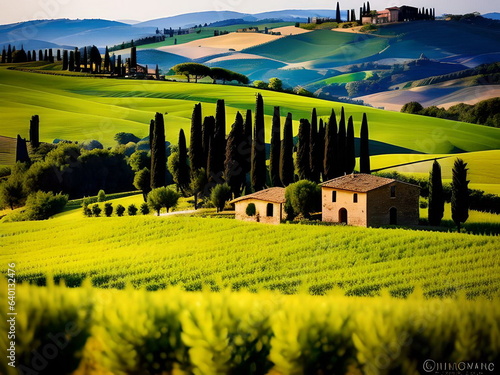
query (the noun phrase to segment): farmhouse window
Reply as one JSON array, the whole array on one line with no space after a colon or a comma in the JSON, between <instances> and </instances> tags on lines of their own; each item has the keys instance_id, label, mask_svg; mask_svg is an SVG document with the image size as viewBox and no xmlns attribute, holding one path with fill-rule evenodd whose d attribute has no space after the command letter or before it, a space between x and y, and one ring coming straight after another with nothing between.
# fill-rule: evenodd
<instances>
[{"instance_id":1,"label":"farmhouse window","mask_svg":"<svg viewBox=\"0 0 500 375\"><path fill-rule=\"evenodd\" d=\"M336 191L332 191L332 202L336 202L337 198L337 193Z\"/></svg>"},{"instance_id":2,"label":"farmhouse window","mask_svg":"<svg viewBox=\"0 0 500 375\"><path fill-rule=\"evenodd\" d=\"M267 205L266 216L271 217L273 216L274 206L272 203L268 203Z\"/></svg>"},{"instance_id":3,"label":"farmhouse window","mask_svg":"<svg viewBox=\"0 0 500 375\"><path fill-rule=\"evenodd\" d=\"M390 192L391 196L390 194L391 198L397 197L396 196L396 186L391 186L391 194Z\"/></svg>"},{"instance_id":4,"label":"farmhouse window","mask_svg":"<svg viewBox=\"0 0 500 375\"><path fill-rule=\"evenodd\" d=\"M358 201L358 194L356 193L354 193L353 198L353 203L357 203Z\"/></svg>"}]
</instances>

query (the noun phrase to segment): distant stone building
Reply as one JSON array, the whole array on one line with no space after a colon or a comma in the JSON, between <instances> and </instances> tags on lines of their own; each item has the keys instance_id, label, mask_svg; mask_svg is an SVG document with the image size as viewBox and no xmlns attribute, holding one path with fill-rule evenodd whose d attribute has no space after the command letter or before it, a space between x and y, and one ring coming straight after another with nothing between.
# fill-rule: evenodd
<instances>
[{"instance_id":1,"label":"distant stone building","mask_svg":"<svg viewBox=\"0 0 500 375\"><path fill-rule=\"evenodd\" d=\"M419 186L414 185L391 179L365 174L351 174L327 181L322 184L322 220L328 222L335 222L358 226L373 227L387 225L417 225L419 220L419 196L420 190Z\"/></svg>"},{"instance_id":2,"label":"distant stone building","mask_svg":"<svg viewBox=\"0 0 500 375\"><path fill-rule=\"evenodd\" d=\"M285 206L285 188L279 187L274 187L241 197L233 200L230 203L235 205L235 217L240 220L266 223L273 224L280 224L280 222L286 218L284 206ZM255 207L255 214L250 216L247 213L247 209L252 203Z\"/></svg>"}]
</instances>

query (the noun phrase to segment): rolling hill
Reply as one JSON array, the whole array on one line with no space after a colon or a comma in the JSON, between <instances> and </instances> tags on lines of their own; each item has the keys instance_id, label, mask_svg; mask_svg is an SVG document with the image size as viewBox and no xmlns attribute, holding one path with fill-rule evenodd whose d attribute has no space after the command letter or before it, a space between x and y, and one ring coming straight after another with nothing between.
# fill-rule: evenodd
<instances>
[{"instance_id":1,"label":"rolling hill","mask_svg":"<svg viewBox=\"0 0 500 375\"><path fill-rule=\"evenodd\" d=\"M169 114L166 118L167 140L176 140L180 128L189 129L192 110L195 103L204 102L204 115L214 114L216 100L222 98L226 100L228 129L236 112L254 108L255 94L260 91L254 88L223 85L104 79L81 78L30 73L0 68L0 110L4 136L15 136L19 133L27 138L29 120L33 114L39 114L41 119L41 140L50 142L56 138L76 140L97 139L108 145L114 144L113 135L121 131L129 131L142 137L148 134L149 121L157 111ZM363 112L368 113L371 139L388 145L391 153L401 153L400 148L405 148L404 152L445 153L479 151L500 148L500 129L427 117L388 112L366 107L344 104L347 114L353 116L357 135ZM309 116L315 106L323 119L330 114L332 107L338 114L342 104L328 101L269 91L261 91L266 104L267 126L270 127L273 106L280 106L282 117L289 111L294 115L294 135L297 131L298 120ZM439 131L440 137L429 137Z\"/></svg>"}]
</instances>

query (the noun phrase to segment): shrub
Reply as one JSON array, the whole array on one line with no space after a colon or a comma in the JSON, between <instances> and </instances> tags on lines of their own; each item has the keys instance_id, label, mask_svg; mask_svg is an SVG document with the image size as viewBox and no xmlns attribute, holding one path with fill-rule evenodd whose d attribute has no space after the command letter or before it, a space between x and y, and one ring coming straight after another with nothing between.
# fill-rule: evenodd
<instances>
[{"instance_id":1,"label":"shrub","mask_svg":"<svg viewBox=\"0 0 500 375\"><path fill-rule=\"evenodd\" d=\"M248 204L245 211L247 216L254 216L256 213L256 207L254 203L249 203L251 204Z\"/></svg>"},{"instance_id":2,"label":"shrub","mask_svg":"<svg viewBox=\"0 0 500 375\"><path fill-rule=\"evenodd\" d=\"M83 206L83 214L88 217L91 217L92 215L92 210L87 206Z\"/></svg>"},{"instance_id":3,"label":"shrub","mask_svg":"<svg viewBox=\"0 0 500 375\"><path fill-rule=\"evenodd\" d=\"M140 207L140 211L142 215L147 215L151 212L150 211L148 204L144 202L145 203L142 203Z\"/></svg>"},{"instance_id":4,"label":"shrub","mask_svg":"<svg viewBox=\"0 0 500 375\"><path fill-rule=\"evenodd\" d=\"M24 220L44 220L62 211L67 203L69 196L60 194L55 195L50 192L45 192L39 191L29 196L26 202L26 210L24 214Z\"/></svg>"},{"instance_id":5,"label":"shrub","mask_svg":"<svg viewBox=\"0 0 500 375\"><path fill-rule=\"evenodd\" d=\"M81 147L86 150L101 149L103 149L104 148L101 142L100 142L96 140L86 140L81 143Z\"/></svg>"},{"instance_id":6,"label":"shrub","mask_svg":"<svg viewBox=\"0 0 500 375\"><path fill-rule=\"evenodd\" d=\"M259 80L253 82L254 87L261 89L266 89L268 88L268 84L263 81Z\"/></svg>"},{"instance_id":7,"label":"shrub","mask_svg":"<svg viewBox=\"0 0 500 375\"><path fill-rule=\"evenodd\" d=\"M132 205L129 205L127 211L129 216L134 216L136 215L138 210L136 206L134 204L130 204Z\"/></svg>"},{"instance_id":8,"label":"shrub","mask_svg":"<svg viewBox=\"0 0 500 375\"><path fill-rule=\"evenodd\" d=\"M278 78L274 77L269 80L269 84L268 85L269 89L277 91L282 91L283 89L283 84L281 80Z\"/></svg>"},{"instance_id":9,"label":"shrub","mask_svg":"<svg viewBox=\"0 0 500 375\"><path fill-rule=\"evenodd\" d=\"M23 184L22 177L19 175L12 175L7 181L3 182L0 186L0 206L8 206L12 209L23 206L26 200L27 196L26 190Z\"/></svg>"},{"instance_id":10,"label":"shrub","mask_svg":"<svg viewBox=\"0 0 500 375\"><path fill-rule=\"evenodd\" d=\"M106 200L106 196L104 190L100 189L102 190L99 190L97 197L97 202L104 202Z\"/></svg>"},{"instance_id":11,"label":"shrub","mask_svg":"<svg viewBox=\"0 0 500 375\"><path fill-rule=\"evenodd\" d=\"M130 142L136 143L140 141L140 138L131 133L121 132L119 133L117 133L114 137L114 139L118 144L125 145Z\"/></svg>"},{"instance_id":12,"label":"shrub","mask_svg":"<svg viewBox=\"0 0 500 375\"><path fill-rule=\"evenodd\" d=\"M123 215L125 211L125 207L123 206L124 205L118 204L115 211L118 217L119 215L119 217L123 216Z\"/></svg>"},{"instance_id":13,"label":"shrub","mask_svg":"<svg viewBox=\"0 0 500 375\"><path fill-rule=\"evenodd\" d=\"M98 204L94 204L92 207L92 213L95 217L99 217L101 212L102 212L102 210L99 206Z\"/></svg>"},{"instance_id":14,"label":"shrub","mask_svg":"<svg viewBox=\"0 0 500 375\"><path fill-rule=\"evenodd\" d=\"M231 191L229 186L225 183L223 184L219 184L214 187L210 195L210 200L212 203L216 208L217 212L219 212L223 210L226 202L230 197L230 193Z\"/></svg>"},{"instance_id":15,"label":"shrub","mask_svg":"<svg viewBox=\"0 0 500 375\"><path fill-rule=\"evenodd\" d=\"M285 195L286 199L285 209L288 214L292 214L294 216L301 215L306 218L310 217L310 213L320 209L321 201L321 192L320 188L316 183L306 180L301 180L286 187Z\"/></svg>"},{"instance_id":16,"label":"shrub","mask_svg":"<svg viewBox=\"0 0 500 375\"><path fill-rule=\"evenodd\" d=\"M147 198L148 205L154 210L156 211L159 217L162 208L166 208L168 214L170 208L174 208L177 204L180 196L177 192L171 189L165 187L161 187L152 190L148 195Z\"/></svg>"},{"instance_id":17,"label":"shrub","mask_svg":"<svg viewBox=\"0 0 500 375\"><path fill-rule=\"evenodd\" d=\"M113 212L113 208L112 203L108 203L110 202L104 204L104 210L106 217L110 217L111 216Z\"/></svg>"}]
</instances>

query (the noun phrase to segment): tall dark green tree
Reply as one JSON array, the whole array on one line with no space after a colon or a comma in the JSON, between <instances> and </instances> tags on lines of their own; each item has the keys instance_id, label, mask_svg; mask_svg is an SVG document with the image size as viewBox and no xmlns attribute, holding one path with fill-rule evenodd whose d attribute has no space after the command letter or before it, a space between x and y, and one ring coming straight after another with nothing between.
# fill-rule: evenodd
<instances>
[{"instance_id":1,"label":"tall dark green tree","mask_svg":"<svg viewBox=\"0 0 500 375\"><path fill-rule=\"evenodd\" d=\"M254 133L252 145L251 166L251 177L252 187L254 191L259 191L264 189L266 184L266 165L265 142L264 104L263 99L260 93L258 93L256 99L255 122L254 129Z\"/></svg>"},{"instance_id":2,"label":"tall dark green tree","mask_svg":"<svg viewBox=\"0 0 500 375\"><path fill-rule=\"evenodd\" d=\"M321 176L324 181L324 172L323 163L324 159L325 139L325 128L323 119L319 119L318 135L316 141L317 153L318 153L317 157L317 161L316 164Z\"/></svg>"},{"instance_id":3,"label":"tall dark green tree","mask_svg":"<svg viewBox=\"0 0 500 375\"><path fill-rule=\"evenodd\" d=\"M202 107L201 103L197 103L194 107L191 119L191 134L189 154L190 162L191 167L193 172L202 168L206 168L206 160L204 156L203 149L203 142L202 123L203 119L202 114Z\"/></svg>"},{"instance_id":4,"label":"tall dark green tree","mask_svg":"<svg viewBox=\"0 0 500 375\"><path fill-rule=\"evenodd\" d=\"M16 162L22 162L20 163L29 162L30 160L28 153L26 142L26 140L20 137L22 136L18 135L17 134L16 154Z\"/></svg>"},{"instance_id":5,"label":"tall dark green tree","mask_svg":"<svg viewBox=\"0 0 500 375\"><path fill-rule=\"evenodd\" d=\"M341 23L342 19L341 21L341 14L339 2L337 2L336 11L336 21L337 23Z\"/></svg>"},{"instance_id":6,"label":"tall dark green tree","mask_svg":"<svg viewBox=\"0 0 500 375\"><path fill-rule=\"evenodd\" d=\"M37 115L33 115L30 121L30 131L29 129L31 147L34 148L38 148L40 144L39 133L39 116Z\"/></svg>"},{"instance_id":7,"label":"tall dark green tree","mask_svg":"<svg viewBox=\"0 0 500 375\"><path fill-rule=\"evenodd\" d=\"M225 150L225 133L226 125L225 104L224 100L217 100L216 108L215 123L215 129L214 129L212 149L213 155L213 162L211 172L215 174L222 184L222 178L224 170Z\"/></svg>"},{"instance_id":8,"label":"tall dark green tree","mask_svg":"<svg viewBox=\"0 0 500 375\"><path fill-rule=\"evenodd\" d=\"M230 188L231 192L235 198L240 196L242 187L244 184L245 178L245 174L242 167L244 157L239 149L244 140L243 127L243 118L239 111L236 116L235 121L228 136L226 147L224 170L224 179Z\"/></svg>"},{"instance_id":9,"label":"tall dark green tree","mask_svg":"<svg viewBox=\"0 0 500 375\"><path fill-rule=\"evenodd\" d=\"M151 119L149 127L149 149L152 150L152 146L154 134L155 120L153 119Z\"/></svg>"},{"instance_id":10,"label":"tall dark green tree","mask_svg":"<svg viewBox=\"0 0 500 375\"><path fill-rule=\"evenodd\" d=\"M279 174L280 156L281 141L280 139L281 135L280 116L280 108L275 105L273 114L271 134L270 155L270 160L269 169L271 185L276 187L281 185L280 172Z\"/></svg>"},{"instance_id":11,"label":"tall dark green tree","mask_svg":"<svg viewBox=\"0 0 500 375\"><path fill-rule=\"evenodd\" d=\"M366 11L368 15L369 14L371 13L371 10L369 1L367 1Z\"/></svg>"},{"instance_id":12,"label":"tall dark green tree","mask_svg":"<svg viewBox=\"0 0 500 375\"><path fill-rule=\"evenodd\" d=\"M153 132L153 138L151 144L151 188L153 189L165 186L166 182L166 161L165 138L165 127L163 114L156 112Z\"/></svg>"},{"instance_id":13,"label":"tall dark green tree","mask_svg":"<svg viewBox=\"0 0 500 375\"><path fill-rule=\"evenodd\" d=\"M348 174L353 173L356 163L355 148L354 125L352 116L349 116L346 137L346 152L345 173Z\"/></svg>"},{"instance_id":14,"label":"tall dark green tree","mask_svg":"<svg viewBox=\"0 0 500 375\"><path fill-rule=\"evenodd\" d=\"M214 132L215 128L215 118L212 116L208 116L204 118L202 129L202 146L204 155L204 159L208 165L204 165L208 176L208 167L209 147L210 141L213 137Z\"/></svg>"},{"instance_id":15,"label":"tall dark green tree","mask_svg":"<svg viewBox=\"0 0 500 375\"><path fill-rule=\"evenodd\" d=\"M64 70L68 70L68 62L69 64L68 57L68 50L64 50L63 53L63 60L62 69Z\"/></svg>"},{"instance_id":16,"label":"tall dark green tree","mask_svg":"<svg viewBox=\"0 0 500 375\"><path fill-rule=\"evenodd\" d=\"M190 167L188 163L188 158L186 140L185 135L183 129L180 129L179 133L178 146L179 159L177 180L177 184L182 194L185 196L190 184L190 177L191 173L190 171Z\"/></svg>"},{"instance_id":17,"label":"tall dark green tree","mask_svg":"<svg viewBox=\"0 0 500 375\"><path fill-rule=\"evenodd\" d=\"M338 162L340 175L343 175L346 170L346 127L344 107L342 107L341 111L341 115L339 125L339 129L337 137Z\"/></svg>"},{"instance_id":18,"label":"tall dark green tree","mask_svg":"<svg viewBox=\"0 0 500 375\"><path fill-rule=\"evenodd\" d=\"M459 232L461 228L461 223L465 223L468 218L469 202L469 193L467 175L468 168L466 163L461 159L456 159L452 172L452 181L451 190L452 188L451 204L452 218L457 226Z\"/></svg>"},{"instance_id":19,"label":"tall dark green tree","mask_svg":"<svg viewBox=\"0 0 500 375\"><path fill-rule=\"evenodd\" d=\"M110 72L111 71L110 62L110 58L108 46L106 46L105 54L104 59L104 69L106 72Z\"/></svg>"},{"instance_id":20,"label":"tall dark green tree","mask_svg":"<svg viewBox=\"0 0 500 375\"><path fill-rule=\"evenodd\" d=\"M429 193L428 216L429 224L435 226L439 226L443 217L444 213L444 206L445 200L443 190L441 171L440 165L435 159L429 177Z\"/></svg>"},{"instance_id":21,"label":"tall dark green tree","mask_svg":"<svg viewBox=\"0 0 500 375\"><path fill-rule=\"evenodd\" d=\"M2 50L2 54L1 63L6 63L7 61L7 53L5 49L5 46Z\"/></svg>"},{"instance_id":22,"label":"tall dark green tree","mask_svg":"<svg viewBox=\"0 0 500 375\"><path fill-rule=\"evenodd\" d=\"M299 180L310 179L310 166L309 161L310 157L310 122L306 119L301 119L299 126L298 139L296 161L296 168Z\"/></svg>"},{"instance_id":23,"label":"tall dark green tree","mask_svg":"<svg viewBox=\"0 0 500 375\"><path fill-rule=\"evenodd\" d=\"M309 140L310 138L309 155L309 169L310 167L309 175L311 180L315 182L319 182L321 170L321 164L319 160L318 143L317 136L318 138L318 132L317 113L316 108L313 108L312 113L310 127L310 133Z\"/></svg>"},{"instance_id":24,"label":"tall dark green tree","mask_svg":"<svg viewBox=\"0 0 500 375\"><path fill-rule=\"evenodd\" d=\"M135 71L137 67L137 56L136 47L134 46L135 47L131 47L130 62L130 69L133 71Z\"/></svg>"},{"instance_id":25,"label":"tall dark green tree","mask_svg":"<svg viewBox=\"0 0 500 375\"><path fill-rule=\"evenodd\" d=\"M75 62L74 51L70 51L69 53L68 66L68 71L74 71L75 69Z\"/></svg>"},{"instance_id":26,"label":"tall dark green tree","mask_svg":"<svg viewBox=\"0 0 500 375\"><path fill-rule=\"evenodd\" d=\"M101 71L102 59L101 55L97 47L95 45L91 47L90 52L90 67L91 71L95 73L99 73Z\"/></svg>"},{"instance_id":27,"label":"tall dark green tree","mask_svg":"<svg viewBox=\"0 0 500 375\"><path fill-rule=\"evenodd\" d=\"M339 176L340 175L338 159L338 152L337 129L337 122L335 113L333 109L332 109L330 117L325 130L325 139L324 150L323 167L324 179L329 180Z\"/></svg>"},{"instance_id":28,"label":"tall dark green tree","mask_svg":"<svg viewBox=\"0 0 500 375\"><path fill-rule=\"evenodd\" d=\"M293 135L292 114L288 112L284 127L283 139L281 143L280 164L280 176L281 182L283 186L287 186L294 182L294 177L293 146Z\"/></svg>"},{"instance_id":29,"label":"tall dark green tree","mask_svg":"<svg viewBox=\"0 0 500 375\"><path fill-rule=\"evenodd\" d=\"M83 66L85 71L88 69L88 56L87 47L85 46L83 50L83 53L81 58L81 62Z\"/></svg>"},{"instance_id":30,"label":"tall dark green tree","mask_svg":"<svg viewBox=\"0 0 500 375\"><path fill-rule=\"evenodd\" d=\"M10 44L8 45L7 56L7 63L12 63L12 48Z\"/></svg>"},{"instance_id":31,"label":"tall dark green tree","mask_svg":"<svg viewBox=\"0 0 500 375\"><path fill-rule=\"evenodd\" d=\"M369 143L369 136L368 123L366 113L364 113L360 132L360 172L368 174L371 172L370 160Z\"/></svg>"},{"instance_id":32,"label":"tall dark green tree","mask_svg":"<svg viewBox=\"0 0 500 375\"><path fill-rule=\"evenodd\" d=\"M246 112L244 125L243 127L244 139L244 143L240 149L244 156L244 160L243 169L245 172L245 174L249 174L251 170L251 161L252 139L252 135L253 131L252 126L252 112L249 108Z\"/></svg>"},{"instance_id":33,"label":"tall dark green tree","mask_svg":"<svg viewBox=\"0 0 500 375\"><path fill-rule=\"evenodd\" d=\"M81 54L78 48L75 48L74 54L75 66L74 71L79 72L81 71Z\"/></svg>"}]
</instances>

